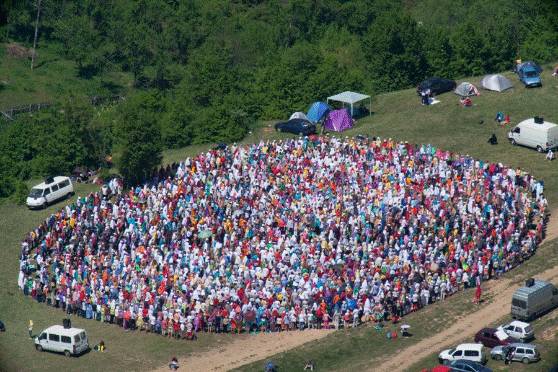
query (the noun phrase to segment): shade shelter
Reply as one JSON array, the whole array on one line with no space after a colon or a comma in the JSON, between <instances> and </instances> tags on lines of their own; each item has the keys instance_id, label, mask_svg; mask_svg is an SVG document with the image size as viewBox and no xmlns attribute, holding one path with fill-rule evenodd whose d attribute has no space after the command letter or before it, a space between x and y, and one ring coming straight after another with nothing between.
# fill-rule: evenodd
<instances>
[{"instance_id":1,"label":"shade shelter","mask_svg":"<svg viewBox=\"0 0 558 372\"><path fill-rule=\"evenodd\" d=\"M360 93L346 91L327 98L328 105L330 101L342 102L344 108L346 104L350 106L350 114L352 118L354 111L354 104L364 100L369 100L369 111L371 116L371 98L369 95L365 95Z\"/></svg>"},{"instance_id":2,"label":"shade shelter","mask_svg":"<svg viewBox=\"0 0 558 372\"><path fill-rule=\"evenodd\" d=\"M324 128L331 131L340 132L352 128L353 124L353 120L349 114L347 109L344 108L342 109L330 111L324 123Z\"/></svg>"}]
</instances>

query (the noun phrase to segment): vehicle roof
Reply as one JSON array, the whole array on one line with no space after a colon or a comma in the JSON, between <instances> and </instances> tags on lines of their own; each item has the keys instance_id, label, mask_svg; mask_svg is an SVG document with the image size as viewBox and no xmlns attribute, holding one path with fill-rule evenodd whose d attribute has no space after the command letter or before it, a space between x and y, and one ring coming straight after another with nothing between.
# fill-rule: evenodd
<instances>
[{"instance_id":1,"label":"vehicle roof","mask_svg":"<svg viewBox=\"0 0 558 372\"><path fill-rule=\"evenodd\" d=\"M482 349L483 345L479 343L462 343L464 344L460 344L455 348L460 349L469 349L478 350L480 351Z\"/></svg>"},{"instance_id":2,"label":"vehicle roof","mask_svg":"<svg viewBox=\"0 0 558 372\"><path fill-rule=\"evenodd\" d=\"M535 280L533 285L531 287L527 287L525 286L518 289L516 291L514 295L524 296L528 296L528 295L537 291L549 285L550 285L550 283L543 281L539 280Z\"/></svg>"},{"instance_id":3,"label":"vehicle roof","mask_svg":"<svg viewBox=\"0 0 558 372\"><path fill-rule=\"evenodd\" d=\"M43 189L53 184L58 183L65 180L69 179L69 177L63 176L55 176L57 177L53 177L53 182L48 184L44 182L41 183L37 185L33 186L33 188L38 188Z\"/></svg>"},{"instance_id":4,"label":"vehicle roof","mask_svg":"<svg viewBox=\"0 0 558 372\"><path fill-rule=\"evenodd\" d=\"M538 347L534 344L526 343L511 343L506 346L520 347L529 348L535 348Z\"/></svg>"},{"instance_id":5,"label":"vehicle roof","mask_svg":"<svg viewBox=\"0 0 558 372\"><path fill-rule=\"evenodd\" d=\"M84 329L76 328L64 328L63 326L59 325L54 325L44 330L44 332L51 333L56 333L61 335L72 336L73 336L80 333L85 331Z\"/></svg>"},{"instance_id":6,"label":"vehicle roof","mask_svg":"<svg viewBox=\"0 0 558 372\"><path fill-rule=\"evenodd\" d=\"M524 120L517 124L517 126L528 126L539 129L547 129L552 128L557 126L558 125L544 120L542 124L538 124L534 122L534 118L530 118L525 120Z\"/></svg>"},{"instance_id":7,"label":"vehicle roof","mask_svg":"<svg viewBox=\"0 0 558 372\"><path fill-rule=\"evenodd\" d=\"M511 322L510 321L509 325L518 326L523 328L531 325L528 323L517 320L515 320Z\"/></svg>"}]
</instances>

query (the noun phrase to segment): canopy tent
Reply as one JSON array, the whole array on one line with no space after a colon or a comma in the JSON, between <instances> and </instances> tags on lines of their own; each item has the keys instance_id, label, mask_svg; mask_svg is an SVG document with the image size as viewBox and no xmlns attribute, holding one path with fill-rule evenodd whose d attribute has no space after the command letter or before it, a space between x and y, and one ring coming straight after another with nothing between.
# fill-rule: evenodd
<instances>
[{"instance_id":1,"label":"canopy tent","mask_svg":"<svg viewBox=\"0 0 558 372\"><path fill-rule=\"evenodd\" d=\"M353 120L349 114L348 109L340 109L336 110L330 111L324 123L324 128L328 130L339 132L352 128L353 124Z\"/></svg>"},{"instance_id":2,"label":"canopy tent","mask_svg":"<svg viewBox=\"0 0 558 372\"><path fill-rule=\"evenodd\" d=\"M320 121L327 113L331 109L330 106L323 102L318 101L313 103L308 112L306 116L308 120L314 123L316 123Z\"/></svg>"},{"instance_id":3,"label":"canopy tent","mask_svg":"<svg viewBox=\"0 0 558 372\"><path fill-rule=\"evenodd\" d=\"M503 76L499 74L492 75L488 75L483 78L481 82L482 87L488 90L492 90L494 91L501 92L510 88L513 86L510 80Z\"/></svg>"},{"instance_id":4,"label":"canopy tent","mask_svg":"<svg viewBox=\"0 0 558 372\"><path fill-rule=\"evenodd\" d=\"M307 116L307 115L302 112L295 112L290 116L289 120L296 119L302 119L308 121L310 121Z\"/></svg>"},{"instance_id":5,"label":"canopy tent","mask_svg":"<svg viewBox=\"0 0 558 372\"><path fill-rule=\"evenodd\" d=\"M335 101L350 105L350 114L352 118L354 111L354 104L361 101L368 99L370 100L369 105L369 111L371 115L371 97L368 95L364 95L364 94L347 91L335 95L327 98L327 102L331 101Z\"/></svg>"},{"instance_id":6,"label":"canopy tent","mask_svg":"<svg viewBox=\"0 0 558 372\"><path fill-rule=\"evenodd\" d=\"M476 96L480 95L480 94L476 86L468 82L462 82L454 91L454 93L463 97L474 96Z\"/></svg>"}]
</instances>

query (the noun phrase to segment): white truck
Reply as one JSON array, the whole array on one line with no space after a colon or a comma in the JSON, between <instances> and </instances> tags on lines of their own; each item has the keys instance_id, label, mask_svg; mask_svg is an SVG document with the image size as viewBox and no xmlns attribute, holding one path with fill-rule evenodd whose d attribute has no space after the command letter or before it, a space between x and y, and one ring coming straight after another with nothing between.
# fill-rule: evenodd
<instances>
[{"instance_id":1,"label":"white truck","mask_svg":"<svg viewBox=\"0 0 558 372\"><path fill-rule=\"evenodd\" d=\"M516 125L508 134L508 138L512 145L521 145L537 149L540 152L545 152L558 146L558 125L543 120L543 118L535 117L523 121Z\"/></svg>"},{"instance_id":2,"label":"white truck","mask_svg":"<svg viewBox=\"0 0 558 372\"><path fill-rule=\"evenodd\" d=\"M63 353L67 356L78 355L89 349L88 339L85 330L77 328L66 328L60 325L54 325L42 331L35 339L35 346L38 351L50 351Z\"/></svg>"}]
</instances>

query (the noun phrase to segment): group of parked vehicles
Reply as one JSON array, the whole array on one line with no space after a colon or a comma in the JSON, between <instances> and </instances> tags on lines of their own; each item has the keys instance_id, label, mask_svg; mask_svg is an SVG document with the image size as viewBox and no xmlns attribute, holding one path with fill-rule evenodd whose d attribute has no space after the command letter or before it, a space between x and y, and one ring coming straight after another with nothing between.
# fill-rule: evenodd
<instances>
[{"instance_id":1,"label":"group of parked vehicles","mask_svg":"<svg viewBox=\"0 0 558 372\"><path fill-rule=\"evenodd\" d=\"M558 306L558 289L551 283L531 278L527 280L524 286L516 290L512 298L511 315L514 320L507 324L501 325L496 328L483 328L477 332L474 338L474 343L464 343L450 349L444 350L438 356L439 362L447 367L447 371L487 372L491 370L485 366L489 355L492 360L503 360L507 363L520 362L526 364L537 362L542 358L536 345L530 342L535 339L534 330L528 322L537 318ZM486 352L486 348L491 348L490 352Z\"/></svg>"}]
</instances>

